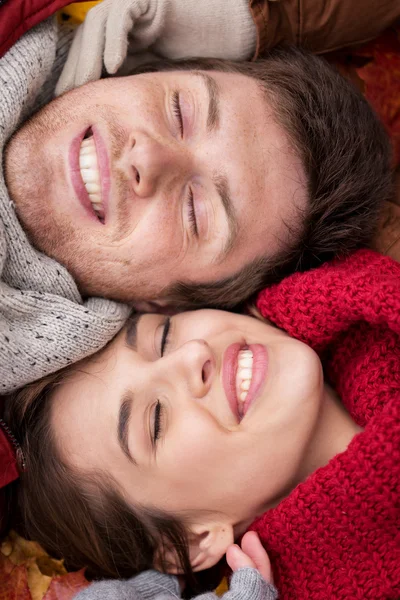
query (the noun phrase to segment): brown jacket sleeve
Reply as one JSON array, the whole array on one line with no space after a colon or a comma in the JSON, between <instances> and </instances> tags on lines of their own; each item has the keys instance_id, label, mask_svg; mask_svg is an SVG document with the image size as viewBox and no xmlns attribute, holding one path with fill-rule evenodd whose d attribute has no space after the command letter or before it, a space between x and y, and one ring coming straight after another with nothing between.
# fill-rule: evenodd
<instances>
[{"instance_id":1,"label":"brown jacket sleeve","mask_svg":"<svg viewBox=\"0 0 400 600\"><path fill-rule=\"evenodd\" d=\"M400 0L249 0L249 4L257 29L257 43L256 52L253 59L257 58L265 50L283 42L302 46L316 53L328 52L351 45L363 43L373 38L400 18Z\"/></svg>"}]
</instances>

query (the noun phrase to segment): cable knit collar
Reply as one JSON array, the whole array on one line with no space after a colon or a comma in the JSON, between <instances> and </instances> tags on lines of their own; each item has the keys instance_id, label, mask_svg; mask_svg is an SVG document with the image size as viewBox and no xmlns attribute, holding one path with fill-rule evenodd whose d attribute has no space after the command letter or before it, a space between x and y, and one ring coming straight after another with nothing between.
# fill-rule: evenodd
<instances>
[{"instance_id":1,"label":"cable knit collar","mask_svg":"<svg viewBox=\"0 0 400 600\"><path fill-rule=\"evenodd\" d=\"M6 188L3 168L0 175L0 393L6 393L90 355L104 346L123 325L129 313L129 307L100 298L83 299L73 279L64 267L41 253L31 246L17 218ZM31 30L16 43L0 61L0 87L2 91L0 102L0 153L1 163L6 142L24 118L28 116L46 80L51 77L56 54L58 32L55 20L50 19Z\"/></svg>"}]
</instances>

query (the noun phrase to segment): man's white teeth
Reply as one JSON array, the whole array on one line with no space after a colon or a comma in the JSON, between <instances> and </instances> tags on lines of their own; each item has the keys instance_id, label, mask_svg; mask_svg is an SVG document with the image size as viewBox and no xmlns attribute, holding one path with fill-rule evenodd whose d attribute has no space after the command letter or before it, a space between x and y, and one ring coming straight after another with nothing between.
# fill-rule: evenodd
<instances>
[{"instance_id":1,"label":"man's white teeth","mask_svg":"<svg viewBox=\"0 0 400 600\"><path fill-rule=\"evenodd\" d=\"M96 149L93 137L82 140L79 157L79 163L81 175L90 200L96 213L100 218L104 218L104 210L101 198L101 184Z\"/></svg>"},{"instance_id":2,"label":"man's white teeth","mask_svg":"<svg viewBox=\"0 0 400 600\"><path fill-rule=\"evenodd\" d=\"M252 378L253 358L253 353L249 350L241 350L238 355L238 367L236 377L236 386L237 396L240 402L244 403L246 399L248 391L250 388Z\"/></svg>"}]
</instances>

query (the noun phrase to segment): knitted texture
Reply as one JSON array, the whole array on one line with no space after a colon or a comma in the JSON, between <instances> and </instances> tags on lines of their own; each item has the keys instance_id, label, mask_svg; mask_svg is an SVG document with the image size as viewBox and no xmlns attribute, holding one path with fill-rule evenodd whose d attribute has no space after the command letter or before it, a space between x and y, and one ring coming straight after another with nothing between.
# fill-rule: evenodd
<instances>
[{"instance_id":1,"label":"knitted texture","mask_svg":"<svg viewBox=\"0 0 400 600\"><path fill-rule=\"evenodd\" d=\"M79 360L103 347L123 325L129 311L128 307L106 300L95 298L83 300L72 278L64 267L34 249L30 244L17 218L6 187L2 167L0 176L0 394L6 393ZM2 164L5 144L23 118L28 116L41 87L50 75L55 58L57 35L56 21L50 20L33 29L17 42L0 61L0 163Z\"/></svg>"},{"instance_id":2,"label":"knitted texture","mask_svg":"<svg viewBox=\"0 0 400 600\"><path fill-rule=\"evenodd\" d=\"M153 570L148 570L127 581L103 581L94 584L76 596L75 600L170 600L181 597L178 581L176 577L160 573ZM230 590L222 596L222 600L277 600L278 596L276 588L271 584L266 582L257 570L248 567L240 569L233 574L230 585ZM213 591L197 596L195 600L218 600L218 596Z\"/></svg>"},{"instance_id":3,"label":"knitted texture","mask_svg":"<svg viewBox=\"0 0 400 600\"><path fill-rule=\"evenodd\" d=\"M235 60L243 60L251 57L256 47L256 29L250 10L248 0L217 0L115 0L104 0L90 10L84 22L77 30L68 59L57 87L57 95L80 85L100 78L103 66L109 74L115 74L121 67L128 54L130 69L143 63L143 54L150 50L155 56L171 59L178 59L199 56Z\"/></svg>"},{"instance_id":4,"label":"knitted texture","mask_svg":"<svg viewBox=\"0 0 400 600\"><path fill-rule=\"evenodd\" d=\"M365 429L353 439L346 451L333 458L328 465L316 471L275 508L262 515L250 528L258 532L271 560L276 584L282 600L396 599L400 597L400 264L370 251L359 251L345 260L332 262L308 273L298 273L258 295L257 305L263 316L315 349L321 357L328 380L336 389L354 420Z\"/></svg>"}]
</instances>

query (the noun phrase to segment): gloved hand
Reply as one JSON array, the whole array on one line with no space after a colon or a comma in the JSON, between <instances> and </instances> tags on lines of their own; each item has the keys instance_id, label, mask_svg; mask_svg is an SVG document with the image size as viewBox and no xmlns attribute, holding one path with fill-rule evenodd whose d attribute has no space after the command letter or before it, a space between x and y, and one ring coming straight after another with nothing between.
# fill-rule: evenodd
<instances>
[{"instance_id":1,"label":"gloved hand","mask_svg":"<svg viewBox=\"0 0 400 600\"><path fill-rule=\"evenodd\" d=\"M78 27L64 68L56 88L57 95L83 84L101 78L103 63L109 75L116 73L126 57L128 50L130 55L139 55L148 50L164 58L175 59L189 57L214 57L235 60L243 60L251 57L256 45L256 28L250 12L248 0L105 0L89 11L83 24Z\"/></svg>"}]
</instances>

